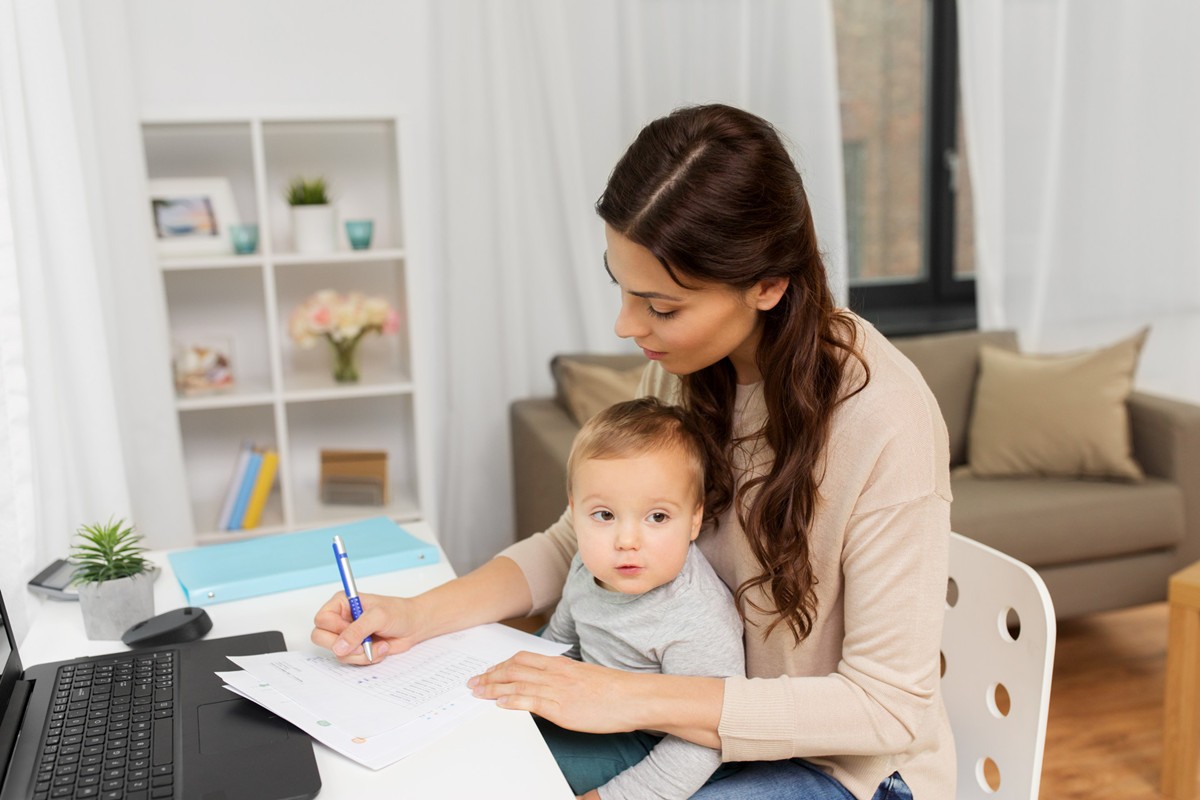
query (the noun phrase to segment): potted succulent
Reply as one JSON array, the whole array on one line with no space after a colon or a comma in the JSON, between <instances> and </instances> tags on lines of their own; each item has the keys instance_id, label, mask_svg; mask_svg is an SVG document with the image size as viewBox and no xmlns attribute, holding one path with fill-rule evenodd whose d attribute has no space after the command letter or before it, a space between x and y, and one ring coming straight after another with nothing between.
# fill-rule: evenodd
<instances>
[{"instance_id":1,"label":"potted succulent","mask_svg":"<svg viewBox=\"0 0 1200 800\"><path fill-rule=\"evenodd\" d=\"M293 238L296 251L302 253L326 253L334 251L335 235L335 221L325 178L309 178L298 176L289 181L284 197L291 208Z\"/></svg>"},{"instance_id":2,"label":"potted succulent","mask_svg":"<svg viewBox=\"0 0 1200 800\"><path fill-rule=\"evenodd\" d=\"M76 534L78 540L73 546L70 560L74 564L73 581L77 584L86 634L89 639L102 640L119 639L128 628L154 615L153 585L155 576L153 567L144 557L145 550L140 543L142 538L124 519L112 520L107 522L80 526Z\"/></svg>"}]
</instances>

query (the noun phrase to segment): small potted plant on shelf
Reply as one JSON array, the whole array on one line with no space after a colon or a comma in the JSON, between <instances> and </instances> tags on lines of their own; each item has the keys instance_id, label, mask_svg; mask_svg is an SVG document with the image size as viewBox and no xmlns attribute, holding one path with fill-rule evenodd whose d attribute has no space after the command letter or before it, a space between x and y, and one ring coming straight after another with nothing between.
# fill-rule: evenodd
<instances>
[{"instance_id":1,"label":"small potted plant on shelf","mask_svg":"<svg viewBox=\"0 0 1200 800\"><path fill-rule=\"evenodd\" d=\"M334 251L335 233L333 208L330 202L326 180L320 177L310 178L299 176L290 180L284 196L291 209L293 238L296 251L300 253L327 253Z\"/></svg>"},{"instance_id":2,"label":"small potted plant on shelf","mask_svg":"<svg viewBox=\"0 0 1200 800\"><path fill-rule=\"evenodd\" d=\"M124 519L112 520L81 526L76 533L78 540L73 546L70 560L74 565L73 580L78 586L85 631L89 639L100 640L119 639L128 628L154 615L153 585L155 576L153 566L144 558L145 548L140 545L142 538Z\"/></svg>"}]
</instances>

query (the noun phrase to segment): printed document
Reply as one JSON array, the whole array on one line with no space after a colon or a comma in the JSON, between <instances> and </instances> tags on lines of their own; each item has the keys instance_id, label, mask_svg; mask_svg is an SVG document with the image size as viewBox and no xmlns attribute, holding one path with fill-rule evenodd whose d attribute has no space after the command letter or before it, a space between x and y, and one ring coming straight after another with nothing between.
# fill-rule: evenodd
<instances>
[{"instance_id":1,"label":"printed document","mask_svg":"<svg viewBox=\"0 0 1200 800\"><path fill-rule=\"evenodd\" d=\"M405 653L390 656L375 664L360 667L341 664L333 656L289 652L229 657L243 672L218 672L226 687L283 717L336 750L375 770L406 756L494 702L475 698L465 684L468 678L522 650L560 656L568 647L496 623L437 637L418 644Z\"/></svg>"}]
</instances>

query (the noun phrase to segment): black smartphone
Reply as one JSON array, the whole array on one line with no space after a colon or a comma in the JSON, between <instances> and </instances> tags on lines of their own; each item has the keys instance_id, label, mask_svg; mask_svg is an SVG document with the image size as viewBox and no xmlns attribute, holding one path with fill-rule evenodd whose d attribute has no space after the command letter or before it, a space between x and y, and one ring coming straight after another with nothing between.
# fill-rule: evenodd
<instances>
[{"instance_id":1,"label":"black smartphone","mask_svg":"<svg viewBox=\"0 0 1200 800\"><path fill-rule=\"evenodd\" d=\"M63 559L57 559L31 579L28 583L29 589L34 592L58 600L78 600L78 591L71 582L71 577L74 567L71 563Z\"/></svg>"}]
</instances>

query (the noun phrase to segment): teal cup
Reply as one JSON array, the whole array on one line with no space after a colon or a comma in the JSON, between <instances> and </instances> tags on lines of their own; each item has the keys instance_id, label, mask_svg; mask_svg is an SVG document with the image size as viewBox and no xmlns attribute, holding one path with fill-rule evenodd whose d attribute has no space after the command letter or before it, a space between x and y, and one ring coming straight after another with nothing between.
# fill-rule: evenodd
<instances>
[{"instance_id":1,"label":"teal cup","mask_svg":"<svg viewBox=\"0 0 1200 800\"><path fill-rule=\"evenodd\" d=\"M257 224L238 224L230 226L230 233L235 253L241 255L252 254L257 250L259 239L259 228Z\"/></svg>"},{"instance_id":2,"label":"teal cup","mask_svg":"<svg viewBox=\"0 0 1200 800\"><path fill-rule=\"evenodd\" d=\"M345 223L345 228L348 240L352 249L357 250L367 249L370 245L373 234L373 221L368 219L362 219L358 220L347 220Z\"/></svg>"}]
</instances>

